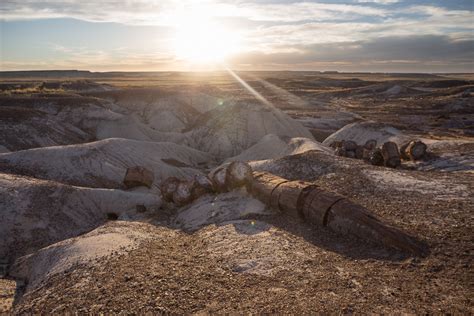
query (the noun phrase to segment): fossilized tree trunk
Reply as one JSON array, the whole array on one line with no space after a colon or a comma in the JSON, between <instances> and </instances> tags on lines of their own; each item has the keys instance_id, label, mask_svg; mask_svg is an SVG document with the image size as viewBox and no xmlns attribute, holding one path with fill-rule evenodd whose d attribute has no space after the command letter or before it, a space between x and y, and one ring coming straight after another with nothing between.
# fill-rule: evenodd
<instances>
[{"instance_id":1,"label":"fossilized tree trunk","mask_svg":"<svg viewBox=\"0 0 474 316\"><path fill-rule=\"evenodd\" d=\"M268 205L283 212L300 216L312 224L327 227L339 233L354 235L360 238L378 243L417 255L425 255L426 247L417 240L403 232L380 221L365 208L337 194L319 188L312 183L301 181L292 181L264 172L255 172L250 190L253 195Z\"/></svg>"}]
</instances>

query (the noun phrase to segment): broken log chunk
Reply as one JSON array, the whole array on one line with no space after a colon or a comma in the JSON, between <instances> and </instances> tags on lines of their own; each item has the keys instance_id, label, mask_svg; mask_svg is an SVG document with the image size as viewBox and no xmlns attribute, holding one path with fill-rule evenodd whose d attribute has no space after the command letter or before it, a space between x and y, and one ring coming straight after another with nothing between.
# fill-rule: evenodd
<instances>
[{"instance_id":1,"label":"broken log chunk","mask_svg":"<svg viewBox=\"0 0 474 316\"><path fill-rule=\"evenodd\" d=\"M216 168L210 172L208 176L211 181L213 185L214 190L218 192L228 192L226 177L227 177L227 165L223 165Z\"/></svg>"},{"instance_id":2,"label":"broken log chunk","mask_svg":"<svg viewBox=\"0 0 474 316\"><path fill-rule=\"evenodd\" d=\"M196 199L200 197L205 194L209 193L213 191L213 185L211 181L207 176L200 174L196 175L195 175L192 181L192 187L191 191L193 199Z\"/></svg>"},{"instance_id":3,"label":"broken log chunk","mask_svg":"<svg viewBox=\"0 0 474 316\"><path fill-rule=\"evenodd\" d=\"M400 155L397 144L393 142L389 141L384 143L381 150L384 161L384 165L388 167L394 168L398 167L401 163L400 159Z\"/></svg>"},{"instance_id":4,"label":"broken log chunk","mask_svg":"<svg viewBox=\"0 0 474 316\"><path fill-rule=\"evenodd\" d=\"M384 164L384 159L382 154L381 149L377 148L370 152L369 159L369 161L372 165L381 166Z\"/></svg>"},{"instance_id":5,"label":"broken log chunk","mask_svg":"<svg viewBox=\"0 0 474 316\"><path fill-rule=\"evenodd\" d=\"M410 142L405 150L406 155L412 160L418 160L422 158L426 153L427 147L427 145L421 141L417 140L419 141L412 141Z\"/></svg>"},{"instance_id":6,"label":"broken log chunk","mask_svg":"<svg viewBox=\"0 0 474 316\"><path fill-rule=\"evenodd\" d=\"M403 232L380 221L365 208L346 199L342 199L338 201L329 209L327 217L327 226L333 230L342 234L349 234L354 235L362 239L374 241L387 247L393 248L420 256L425 256L428 252L427 246L419 241Z\"/></svg>"},{"instance_id":7,"label":"broken log chunk","mask_svg":"<svg viewBox=\"0 0 474 316\"><path fill-rule=\"evenodd\" d=\"M336 149L342 147L342 141L334 141L328 146L334 149Z\"/></svg>"},{"instance_id":8,"label":"broken log chunk","mask_svg":"<svg viewBox=\"0 0 474 316\"><path fill-rule=\"evenodd\" d=\"M377 147L377 141L373 139L369 139L369 141L368 139L364 145L364 148L370 150L368 151L373 150Z\"/></svg>"},{"instance_id":9,"label":"broken log chunk","mask_svg":"<svg viewBox=\"0 0 474 316\"><path fill-rule=\"evenodd\" d=\"M135 166L127 169L123 182L127 188L132 188L140 186L145 186L150 188L154 180L154 176L153 172L143 167L139 166Z\"/></svg>"},{"instance_id":10,"label":"broken log chunk","mask_svg":"<svg viewBox=\"0 0 474 316\"><path fill-rule=\"evenodd\" d=\"M228 189L232 189L244 186L249 186L253 177L252 170L251 166L244 162L240 162L236 161L229 164L226 169L226 186Z\"/></svg>"},{"instance_id":11,"label":"broken log chunk","mask_svg":"<svg viewBox=\"0 0 474 316\"><path fill-rule=\"evenodd\" d=\"M180 181L176 187L176 189L173 193L173 201L176 205L181 206L185 205L189 203L193 200L192 191L192 185L191 181Z\"/></svg>"},{"instance_id":12,"label":"broken log chunk","mask_svg":"<svg viewBox=\"0 0 474 316\"><path fill-rule=\"evenodd\" d=\"M173 194L176 190L177 186L180 182L179 178L173 177L169 177L163 181L160 185L160 190L162 194L164 200L168 202L172 202L173 200Z\"/></svg>"},{"instance_id":13,"label":"broken log chunk","mask_svg":"<svg viewBox=\"0 0 474 316\"><path fill-rule=\"evenodd\" d=\"M342 148L346 151L354 151L357 147L357 143L353 142L355 141L347 140L342 142Z\"/></svg>"},{"instance_id":14,"label":"broken log chunk","mask_svg":"<svg viewBox=\"0 0 474 316\"><path fill-rule=\"evenodd\" d=\"M406 152L407 147L409 146L410 142L407 142L403 143L400 147L400 158L404 160L408 160L410 159Z\"/></svg>"}]
</instances>

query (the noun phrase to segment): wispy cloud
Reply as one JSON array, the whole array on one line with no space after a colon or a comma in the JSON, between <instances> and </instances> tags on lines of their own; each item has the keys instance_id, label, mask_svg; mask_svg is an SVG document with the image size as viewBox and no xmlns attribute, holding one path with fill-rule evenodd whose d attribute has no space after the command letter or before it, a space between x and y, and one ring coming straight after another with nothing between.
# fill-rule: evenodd
<instances>
[{"instance_id":1,"label":"wispy cloud","mask_svg":"<svg viewBox=\"0 0 474 316\"><path fill-rule=\"evenodd\" d=\"M209 0L184 1L174 0L106 0L102 1L82 0L7 0L0 3L0 12L3 22L60 18L70 18L92 22L112 22L132 28L145 25L172 27L178 26L182 17L190 12L202 18L235 25L244 40L241 54L234 59L235 63L242 65L266 65L281 68L302 65L361 65L365 66L372 61L373 65L388 65L425 64L464 67L472 67L473 37L474 29L472 8L450 7L450 1L438 6L434 0L430 5L421 5L417 2L400 0L370 0L326 1L322 2L269 0L263 1L235 0L231 1ZM126 67L141 67L147 63L157 66L175 65L176 61L168 45L171 35L158 30L155 37L147 37L145 43L138 49L129 47L130 39L124 39L121 51L114 48L91 48L86 41L78 45L67 45L61 42L49 43L50 51L60 54L61 61L54 61L54 66L60 67L79 65L90 68L107 67L114 64ZM17 60L4 58L2 67L16 67ZM148 44L155 38L160 38L156 45Z\"/></svg>"}]
</instances>

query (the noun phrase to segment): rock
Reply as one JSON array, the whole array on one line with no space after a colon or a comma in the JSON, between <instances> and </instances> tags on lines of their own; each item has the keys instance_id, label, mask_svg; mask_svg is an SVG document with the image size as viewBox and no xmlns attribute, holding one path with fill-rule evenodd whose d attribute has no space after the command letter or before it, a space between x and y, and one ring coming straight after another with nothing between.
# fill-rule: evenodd
<instances>
[{"instance_id":1,"label":"rock","mask_svg":"<svg viewBox=\"0 0 474 316\"><path fill-rule=\"evenodd\" d=\"M384 165L388 167L394 168L398 167L401 163L400 159L400 155L397 144L393 142L389 141L384 143L381 150L384 161Z\"/></svg>"},{"instance_id":2,"label":"rock","mask_svg":"<svg viewBox=\"0 0 474 316\"><path fill-rule=\"evenodd\" d=\"M427 147L427 145L421 141L411 141L405 150L406 155L412 160L418 160L422 158L426 153Z\"/></svg>"},{"instance_id":3,"label":"rock","mask_svg":"<svg viewBox=\"0 0 474 316\"><path fill-rule=\"evenodd\" d=\"M356 150L357 146L357 143L349 140L350 141L343 141L342 144L342 148L346 151L352 151Z\"/></svg>"},{"instance_id":4,"label":"rock","mask_svg":"<svg viewBox=\"0 0 474 316\"><path fill-rule=\"evenodd\" d=\"M176 205L181 206L185 205L189 203L193 200L192 191L192 182L190 181L180 181L176 187L176 189L173 193L173 201Z\"/></svg>"},{"instance_id":5,"label":"rock","mask_svg":"<svg viewBox=\"0 0 474 316\"><path fill-rule=\"evenodd\" d=\"M405 160L409 160L410 159L406 152L407 147L409 146L410 142L406 142L402 144L400 148L400 155L401 159Z\"/></svg>"},{"instance_id":6,"label":"rock","mask_svg":"<svg viewBox=\"0 0 474 316\"><path fill-rule=\"evenodd\" d=\"M363 159L363 157L364 147L358 145L355 151L354 150L355 154L355 158L358 159Z\"/></svg>"},{"instance_id":7,"label":"rock","mask_svg":"<svg viewBox=\"0 0 474 316\"><path fill-rule=\"evenodd\" d=\"M127 188L131 188L141 186L146 186L150 188L154 180L154 176L153 172L143 167L139 166L128 168L125 176L123 182Z\"/></svg>"},{"instance_id":8,"label":"rock","mask_svg":"<svg viewBox=\"0 0 474 316\"><path fill-rule=\"evenodd\" d=\"M195 176L192 181L192 189L191 191L193 199L196 199L207 193L209 193L213 191L213 185L211 181L207 176L201 175L195 175Z\"/></svg>"},{"instance_id":9,"label":"rock","mask_svg":"<svg viewBox=\"0 0 474 316\"><path fill-rule=\"evenodd\" d=\"M227 175L227 171L226 169L228 165L223 165L225 166L220 166L211 171L208 176L210 180L211 180L215 191L220 192L225 192L229 191L227 187L226 181Z\"/></svg>"},{"instance_id":10,"label":"rock","mask_svg":"<svg viewBox=\"0 0 474 316\"><path fill-rule=\"evenodd\" d=\"M368 139L370 140L367 140L364 146L364 148L368 149L369 150L374 150L377 146L377 141L373 139Z\"/></svg>"},{"instance_id":11,"label":"rock","mask_svg":"<svg viewBox=\"0 0 474 316\"><path fill-rule=\"evenodd\" d=\"M363 150L363 155L362 159L368 162L370 162L370 158L372 153L374 150L370 150L364 147Z\"/></svg>"},{"instance_id":12,"label":"rock","mask_svg":"<svg viewBox=\"0 0 474 316\"><path fill-rule=\"evenodd\" d=\"M226 184L227 188L232 189L244 186L249 186L253 178L252 169L248 163L242 162L232 162L226 169Z\"/></svg>"},{"instance_id":13,"label":"rock","mask_svg":"<svg viewBox=\"0 0 474 316\"><path fill-rule=\"evenodd\" d=\"M164 200L168 202L172 202L173 198L173 194L176 190L177 187L180 182L179 178L173 177L169 177L162 182L160 186L160 189Z\"/></svg>"},{"instance_id":14,"label":"rock","mask_svg":"<svg viewBox=\"0 0 474 316\"><path fill-rule=\"evenodd\" d=\"M380 149L377 148L370 152L369 162L373 165L382 166L384 163L384 159L382 153Z\"/></svg>"}]
</instances>

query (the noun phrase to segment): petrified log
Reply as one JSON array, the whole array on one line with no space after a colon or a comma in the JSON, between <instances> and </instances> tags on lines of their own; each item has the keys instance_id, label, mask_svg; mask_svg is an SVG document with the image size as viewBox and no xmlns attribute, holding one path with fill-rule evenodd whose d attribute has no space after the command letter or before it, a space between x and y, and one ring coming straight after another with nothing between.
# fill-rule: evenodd
<instances>
[{"instance_id":1,"label":"petrified log","mask_svg":"<svg viewBox=\"0 0 474 316\"><path fill-rule=\"evenodd\" d=\"M412 160L418 160L420 159L426 154L427 146L426 144L420 141L411 141L405 150L407 156Z\"/></svg>"},{"instance_id":2,"label":"petrified log","mask_svg":"<svg viewBox=\"0 0 474 316\"><path fill-rule=\"evenodd\" d=\"M164 200L168 202L172 202L173 198L173 194L176 190L177 187L180 182L179 178L173 177L169 177L162 182L160 186L160 190L162 194Z\"/></svg>"},{"instance_id":3,"label":"petrified log","mask_svg":"<svg viewBox=\"0 0 474 316\"><path fill-rule=\"evenodd\" d=\"M368 149L369 150L374 150L377 146L377 141L373 139L369 139L371 140L367 140L365 144L364 143L364 148Z\"/></svg>"},{"instance_id":4,"label":"petrified log","mask_svg":"<svg viewBox=\"0 0 474 316\"><path fill-rule=\"evenodd\" d=\"M231 163L227 166L226 171L227 172L225 182L226 180L226 188L231 189L237 188L242 186L246 186L250 185L252 178L253 178L252 169L250 165L244 162L240 162L236 161Z\"/></svg>"},{"instance_id":5,"label":"petrified log","mask_svg":"<svg viewBox=\"0 0 474 316\"><path fill-rule=\"evenodd\" d=\"M141 186L146 186L150 188L154 180L154 176L153 172L143 167L139 166L135 166L127 169L123 182L127 188L131 188Z\"/></svg>"},{"instance_id":6,"label":"petrified log","mask_svg":"<svg viewBox=\"0 0 474 316\"><path fill-rule=\"evenodd\" d=\"M312 224L330 228L335 231L344 234L350 234L368 240L417 255L425 255L425 246L412 237L394 228L384 224L363 207L354 203L342 196L319 188L312 183L301 181L292 181L264 172L255 172L251 187L251 192L254 196L273 208L292 215L301 217Z\"/></svg>"},{"instance_id":7,"label":"petrified log","mask_svg":"<svg viewBox=\"0 0 474 316\"><path fill-rule=\"evenodd\" d=\"M316 187L311 183L303 181L286 181L288 182L283 182L278 185L272 190L270 200L270 206L275 209L281 210L283 212L290 214L294 216L303 216L298 212L300 212L301 206L297 204L300 202L300 196L303 190L307 188L311 188Z\"/></svg>"},{"instance_id":8,"label":"petrified log","mask_svg":"<svg viewBox=\"0 0 474 316\"><path fill-rule=\"evenodd\" d=\"M357 147L357 143L353 142L355 141L347 140L342 142L342 148L346 151L354 151Z\"/></svg>"},{"instance_id":9,"label":"petrified log","mask_svg":"<svg viewBox=\"0 0 474 316\"><path fill-rule=\"evenodd\" d=\"M335 154L338 156L344 156L342 157L346 156L346 151L341 147L339 147L335 149Z\"/></svg>"},{"instance_id":10,"label":"petrified log","mask_svg":"<svg viewBox=\"0 0 474 316\"><path fill-rule=\"evenodd\" d=\"M398 167L401 163L400 159L400 155L397 144L389 141L384 143L381 150L384 161L384 165L388 167L394 168Z\"/></svg>"},{"instance_id":11,"label":"petrified log","mask_svg":"<svg viewBox=\"0 0 474 316\"><path fill-rule=\"evenodd\" d=\"M349 158L355 158L356 156L354 151L346 151L345 156Z\"/></svg>"},{"instance_id":12,"label":"petrified log","mask_svg":"<svg viewBox=\"0 0 474 316\"><path fill-rule=\"evenodd\" d=\"M218 192L227 192L228 190L226 182L227 174L227 165L223 165L216 168L211 171L208 176L211 181L213 185L214 190Z\"/></svg>"},{"instance_id":13,"label":"petrified log","mask_svg":"<svg viewBox=\"0 0 474 316\"><path fill-rule=\"evenodd\" d=\"M355 151L354 150L355 154L355 158L358 159L363 159L364 147L358 145Z\"/></svg>"},{"instance_id":14,"label":"petrified log","mask_svg":"<svg viewBox=\"0 0 474 316\"><path fill-rule=\"evenodd\" d=\"M412 237L399 230L380 221L365 208L346 199L341 199L328 209L327 221L326 225L333 230L342 234L352 234L362 239L375 241L389 247L395 248L415 255L422 256L427 254L427 247Z\"/></svg>"},{"instance_id":15,"label":"petrified log","mask_svg":"<svg viewBox=\"0 0 474 316\"><path fill-rule=\"evenodd\" d=\"M277 187L283 183L290 181L265 172L253 172L253 179L250 190L253 195L267 205L271 205L272 191Z\"/></svg>"},{"instance_id":16,"label":"petrified log","mask_svg":"<svg viewBox=\"0 0 474 316\"><path fill-rule=\"evenodd\" d=\"M334 149L336 149L342 147L342 141L334 141L328 146Z\"/></svg>"},{"instance_id":17,"label":"petrified log","mask_svg":"<svg viewBox=\"0 0 474 316\"><path fill-rule=\"evenodd\" d=\"M211 181L208 177L204 175L198 174L199 175L195 175L192 181L192 187L191 191L193 199L196 199L207 193L209 193L213 191L213 185Z\"/></svg>"},{"instance_id":18,"label":"petrified log","mask_svg":"<svg viewBox=\"0 0 474 316\"><path fill-rule=\"evenodd\" d=\"M403 143L400 147L400 158L404 160L408 160L410 159L406 152L406 150L408 146L410 143L411 142L407 142Z\"/></svg>"},{"instance_id":19,"label":"petrified log","mask_svg":"<svg viewBox=\"0 0 474 316\"><path fill-rule=\"evenodd\" d=\"M381 150L378 148L377 148L370 152L369 157L369 162L373 165L382 166L384 163L384 159Z\"/></svg>"},{"instance_id":20,"label":"petrified log","mask_svg":"<svg viewBox=\"0 0 474 316\"><path fill-rule=\"evenodd\" d=\"M176 189L173 193L173 201L176 205L181 206L185 205L189 203L193 200L192 191L192 182L190 181L180 181L176 187Z\"/></svg>"}]
</instances>

